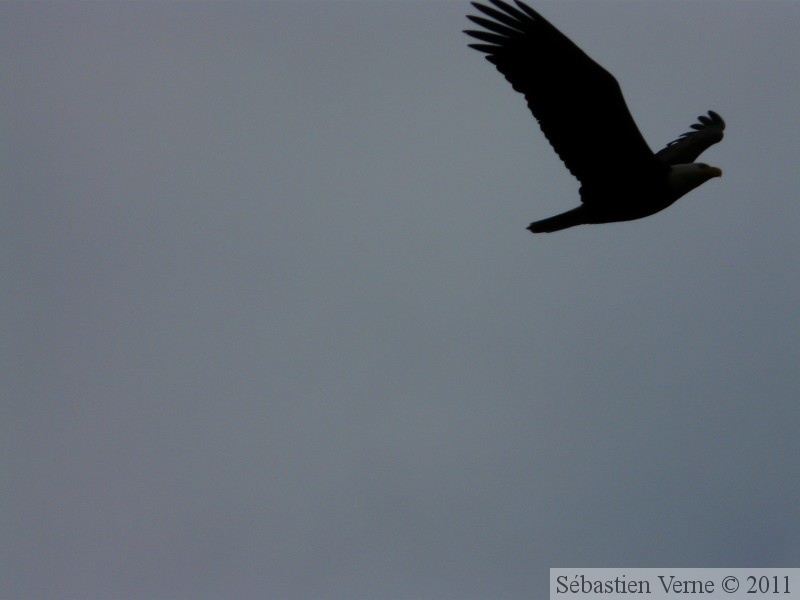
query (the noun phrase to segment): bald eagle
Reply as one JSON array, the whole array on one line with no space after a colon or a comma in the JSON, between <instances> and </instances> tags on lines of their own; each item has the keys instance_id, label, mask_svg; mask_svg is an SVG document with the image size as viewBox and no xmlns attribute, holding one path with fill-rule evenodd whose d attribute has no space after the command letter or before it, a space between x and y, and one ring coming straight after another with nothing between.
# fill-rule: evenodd
<instances>
[{"instance_id":1,"label":"bald eagle","mask_svg":"<svg viewBox=\"0 0 800 600\"><path fill-rule=\"evenodd\" d=\"M693 161L706 149L722 139L725 122L713 110L690 127L694 130L684 134L657 153L653 153L634 122L615 77L585 54L581 49L534 10L519 0L515 0L516 7L500 0L489 0L494 7L473 2L473 6L487 17L467 15L484 30L464 30L467 34L483 42L468 45L482 53L525 99L544 134L568 169L580 182L580 206L564 213L532 223L527 229L534 233L559 231L577 225L635 220L657 213L709 179L721 176L721 169Z\"/></svg>"}]
</instances>

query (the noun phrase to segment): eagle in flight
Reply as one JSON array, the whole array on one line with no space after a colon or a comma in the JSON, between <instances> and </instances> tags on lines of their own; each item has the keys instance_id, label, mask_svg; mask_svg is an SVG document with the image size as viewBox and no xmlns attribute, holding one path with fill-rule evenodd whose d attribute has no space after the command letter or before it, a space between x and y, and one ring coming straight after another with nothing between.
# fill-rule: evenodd
<instances>
[{"instance_id":1,"label":"eagle in flight","mask_svg":"<svg viewBox=\"0 0 800 600\"><path fill-rule=\"evenodd\" d=\"M481 42L468 45L481 52L525 99L544 134L568 169L580 182L580 206L558 215L531 223L527 229L534 233L558 231L578 225L634 220L657 213L709 179L723 174L719 168L694 162L703 151L723 138L724 120L712 110L691 126L692 130L654 154L641 134L626 104L617 80L537 12L519 0L513 6L501 0L489 0L493 6L472 2L473 6L487 17L468 15L470 20L484 29L464 31Z\"/></svg>"}]
</instances>

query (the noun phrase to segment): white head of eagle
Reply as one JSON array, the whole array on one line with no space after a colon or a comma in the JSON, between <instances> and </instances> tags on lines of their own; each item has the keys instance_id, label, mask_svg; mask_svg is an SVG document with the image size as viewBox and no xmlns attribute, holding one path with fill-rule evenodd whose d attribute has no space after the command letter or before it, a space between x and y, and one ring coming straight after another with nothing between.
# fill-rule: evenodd
<instances>
[{"instance_id":1,"label":"white head of eagle","mask_svg":"<svg viewBox=\"0 0 800 600\"><path fill-rule=\"evenodd\" d=\"M671 165L668 177L668 186L673 193L676 200L707 181L712 178L722 176L722 172L719 168L710 166L704 163L694 163L690 164L681 164Z\"/></svg>"}]
</instances>

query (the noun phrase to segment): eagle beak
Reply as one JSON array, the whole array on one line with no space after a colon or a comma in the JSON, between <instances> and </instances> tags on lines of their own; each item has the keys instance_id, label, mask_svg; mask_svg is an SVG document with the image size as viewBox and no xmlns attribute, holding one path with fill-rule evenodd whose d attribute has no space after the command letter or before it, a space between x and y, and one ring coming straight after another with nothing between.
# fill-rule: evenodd
<instances>
[{"instance_id":1,"label":"eagle beak","mask_svg":"<svg viewBox=\"0 0 800 600\"><path fill-rule=\"evenodd\" d=\"M705 172L711 177L721 177L722 175L722 170L716 167L706 167Z\"/></svg>"}]
</instances>

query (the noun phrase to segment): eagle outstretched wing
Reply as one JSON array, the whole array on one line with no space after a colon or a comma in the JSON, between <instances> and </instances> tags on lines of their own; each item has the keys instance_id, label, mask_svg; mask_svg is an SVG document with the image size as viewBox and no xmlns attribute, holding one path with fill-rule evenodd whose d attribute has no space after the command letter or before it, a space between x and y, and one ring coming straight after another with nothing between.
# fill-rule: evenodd
<instances>
[{"instance_id":1,"label":"eagle outstretched wing","mask_svg":"<svg viewBox=\"0 0 800 600\"><path fill-rule=\"evenodd\" d=\"M473 2L473 6L491 19L469 15L469 19L485 29L464 31L469 35L483 42L469 46L484 53L487 60L496 66L516 91L521 92L546 137L569 170L586 187L609 185L618 174L620 165L624 164L627 171L646 179L664 171L664 163L656 159L640 132L626 104L617 80L533 9L516 0L516 7L500 0L489 0L494 7Z\"/></svg>"},{"instance_id":2,"label":"eagle outstretched wing","mask_svg":"<svg viewBox=\"0 0 800 600\"><path fill-rule=\"evenodd\" d=\"M700 154L713 144L720 142L723 138L725 126L724 120L714 111L709 111L707 116L698 116L699 123L691 124L692 131L684 133L677 139L671 142L656 154L657 158L667 165L693 163Z\"/></svg>"}]
</instances>

